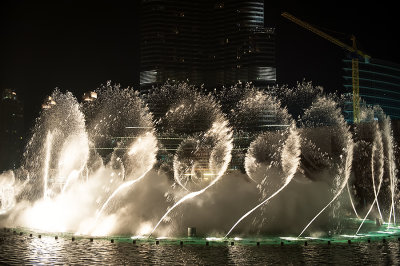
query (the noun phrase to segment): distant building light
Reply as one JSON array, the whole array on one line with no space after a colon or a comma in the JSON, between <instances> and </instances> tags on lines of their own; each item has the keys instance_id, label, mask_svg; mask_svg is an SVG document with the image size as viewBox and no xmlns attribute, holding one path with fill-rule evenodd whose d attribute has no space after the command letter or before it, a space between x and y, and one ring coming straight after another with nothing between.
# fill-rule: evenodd
<instances>
[{"instance_id":1,"label":"distant building light","mask_svg":"<svg viewBox=\"0 0 400 266\"><path fill-rule=\"evenodd\" d=\"M15 91L16 90L10 89L4 89L2 94L2 98L3 100L8 99L13 100L17 100L17 95Z\"/></svg>"},{"instance_id":2,"label":"distant building light","mask_svg":"<svg viewBox=\"0 0 400 266\"><path fill-rule=\"evenodd\" d=\"M215 4L214 8L218 9L219 8L220 9L224 7L224 3L222 2Z\"/></svg>"},{"instance_id":3,"label":"distant building light","mask_svg":"<svg viewBox=\"0 0 400 266\"><path fill-rule=\"evenodd\" d=\"M49 96L48 97L42 105L42 109L49 109L53 106L57 104L56 103L52 98L53 97Z\"/></svg>"},{"instance_id":4,"label":"distant building light","mask_svg":"<svg viewBox=\"0 0 400 266\"><path fill-rule=\"evenodd\" d=\"M83 101L89 102L93 101L97 99L97 93L93 91L89 91L85 93L84 92L83 98L82 96Z\"/></svg>"},{"instance_id":5,"label":"distant building light","mask_svg":"<svg viewBox=\"0 0 400 266\"><path fill-rule=\"evenodd\" d=\"M157 81L157 77L158 75L157 70L150 70L146 71L142 71L140 74L140 83L141 85L155 83Z\"/></svg>"}]
</instances>

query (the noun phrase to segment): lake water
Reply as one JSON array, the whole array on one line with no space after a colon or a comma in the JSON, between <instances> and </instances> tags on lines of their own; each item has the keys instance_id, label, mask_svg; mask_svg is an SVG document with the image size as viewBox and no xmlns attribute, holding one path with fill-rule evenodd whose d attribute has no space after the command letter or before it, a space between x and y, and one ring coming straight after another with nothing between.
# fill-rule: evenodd
<instances>
[{"instance_id":1,"label":"lake water","mask_svg":"<svg viewBox=\"0 0 400 266\"><path fill-rule=\"evenodd\" d=\"M328 264L342 265L346 264L396 265L400 264L400 244L396 236L383 242L382 240L353 242L349 244L345 242L328 245L326 242L317 243L309 242L306 247L302 241L296 244L265 244L261 243L259 247L255 244L226 243L222 242L216 243L210 242L208 247L204 244L181 244L173 244L160 240L158 245L154 242L143 242L139 241L133 244L131 240L121 241L115 240L113 244L109 239L94 239L92 243L89 238L77 238L73 242L71 237L61 236L56 239L54 235L43 235L40 239L36 233L30 237L28 232L21 235L17 232L0 230L0 262L12 265L24 265L28 264L51 265L70 264L87 265L92 264L107 265L162 264L185 265L251 265L269 265Z\"/></svg>"}]
</instances>

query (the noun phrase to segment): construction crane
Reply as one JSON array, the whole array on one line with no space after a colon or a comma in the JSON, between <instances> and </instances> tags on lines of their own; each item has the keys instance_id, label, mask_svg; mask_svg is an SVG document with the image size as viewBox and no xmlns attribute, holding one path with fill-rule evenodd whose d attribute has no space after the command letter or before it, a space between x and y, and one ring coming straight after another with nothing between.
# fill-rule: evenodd
<instances>
[{"instance_id":1,"label":"construction crane","mask_svg":"<svg viewBox=\"0 0 400 266\"><path fill-rule=\"evenodd\" d=\"M323 32L309 24L301 20L286 12L280 14L284 17L310 31L350 52L352 60L352 77L353 99L353 122L356 123L360 122L360 108L359 85L359 59L363 60L367 63L369 62L370 56L357 49L356 43L356 39L354 35L351 36L352 46L350 46L342 42Z\"/></svg>"}]
</instances>

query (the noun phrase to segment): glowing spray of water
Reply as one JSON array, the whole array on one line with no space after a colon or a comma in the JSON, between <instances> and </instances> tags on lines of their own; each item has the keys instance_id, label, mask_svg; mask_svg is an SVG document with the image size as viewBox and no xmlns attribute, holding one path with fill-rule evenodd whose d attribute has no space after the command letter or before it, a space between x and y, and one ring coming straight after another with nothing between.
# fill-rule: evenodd
<instances>
[{"instance_id":1,"label":"glowing spray of water","mask_svg":"<svg viewBox=\"0 0 400 266\"><path fill-rule=\"evenodd\" d=\"M380 190L383 179L383 171L384 161L383 148L382 135L379 129L379 125L376 125L376 136L373 145L371 155L371 174L372 180L375 199L375 202L381 219L383 220L383 217L380 208L378 198L378 194ZM378 157L379 166L378 171L379 169L378 179L379 181L378 188L376 188L375 179L375 155L378 152L379 159ZM372 204L371 209L373 205L374 204ZM361 227L362 223L360 226Z\"/></svg>"},{"instance_id":2,"label":"glowing spray of water","mask_svg":"<svg viewBox=\"0 0 400 266\"><path fill-rule=\"evenodd\" d=\"M225 172L228 167L229 163L231 159L231 152L233 148L232 139L232 134L231 130L227 126L227 120L222 122L214 122L212 127L211 132L220 136L224 142L225 152L223 160L223 164L218 171L215 179L212 180L207 186L202 189L198 191L192 192L188 194L183 197L170 208L167 211L162 217L150 233L149 237L151 236L161 223L168 215L170 213L177 207L184 202L189 199L191 199L205 192L209 188L213 186L214 184L218 182Z\"/></svg>"},{"instance_id":3,"label":"glowing spray of water","mask_svg":"<svg viewBox=\"0 0 400 266\"><path fill-rule=\"evenodd\" d=\"M51 134L50 130L47 134L46 138L45 147L46 154L45 155L45 160L44 171L43 180L44 184L43 193L43 198L46 199L48 198L48 185L49 173L51 154L51 150L53 138L52 132Z\"/></svg>"},{"instance_id":4,"label":"glowing spray of water","mask_svg":"<svg viewBox=\"0 0 400 266\"><path fill-rule=\"evenodd\" d=\"M61 151L58 160L58 169L57 174L58 178L64 182L61 193L64 194L67 188L77 180L81 175L87 166L87 162L89 157L89 149L88 136L84 128L78 128L78 133L73 135L69 137L65 140Z\"/></svg>"},{"instance_id":5,"label":"glowing spray of water","mask_svg":"<svg viewBox=\"0 0 400 266\"><path fill-rule=\"evenodd\" d=\"M284 173L288 173L284 183L282 187L280 188L269 197L249 211L240 218L232 227L225 236L225 239L231 232L240 222L257 209L268 202L288 185L291 181L296 172L300 162L300 138L294 125L291 126L289 135L282 152L282 165Z\"/></svg>"},{"instance_id":6,"label":"glowing spray of water","mask_svg":"<svg viewBox=\"0 0 400 266\"><path fill-rule=\"evenodd\" d=\"M63 187L61 193L64 194L66 189L67 189L70 183L78 178L79 174L82 172L83 168L79 170L73 170L68 176L66 182Z\"/></svg>"},{"instance_id":7,"label":"glowing spray of water","mask_svg":"<svg viewBox=\"0 0 400 266\"><path fill-rule=\"evenodd\" d=\"M390 187L391 193L391 204L389 217L388 222L388 226L390 226L392 220L394 225L395 224L396 224L394 199L396 195L395 194L395 189L397 186L397 178L395 178L395 173L396 171L395 166L394 155L393 142L393 138L390 123L390 119L391 118L387 117L384 120L384 129L383 131L387 141L388 160L389 168Z\"/></svg>"},{"instance_id":8,"label":"glowing spray of water","mask_svg":"<svg viewBox=\"0 0 400 266\"><path fill-rule=\"evenodd\" d=\"M15 180L15 176L13 171L9 171L1 174L0 175L0 216L7 213L9 211L14 207L16 203L14 194L15 192L14 188Z\"/></svg>"},{"instance_id":9,"label":"glowing spray of water","mask_svg":"<svg viewBox=\"0 0 400 266\"><path fill-rule=\"evenodd\" d=\"M55 91L52 97L57 104L42 112L35 127L33 136L27 147L23 167L14 171L19 182L1 182L4 175L0 176L0 214L8 214L13 225L55 232L72 232L93 225L96 230L106 227L107 235L113 229L134 230L137 212L148 212L145 204L128 204L126 209L115 212L120 203L125 204L122 200L115 204L119 198L126 200L130 188L148 175L156 161L157 145L142 145L125 152L125 142L136 138L147 129L152 129L153 119L136 91L108 85L97 91L99 99L80 104L72 94ZM226 117L213 97L190 92L189 88L170 94L172 85L165 88L166 97L159 97L159 103L171 101L176 108L157 124L161 132L170 132L186 140L188 154L195 148L188 158L182 152L182 158L175 156L173 167L176 185L180 185L187 195L179 199L162 217L155 227L147 220L148 229L142 234L154 233L171 212L186 201L195 198L216 184L224 174L231 159L232 143L232 129L227 127L227 121L220 119ZM336 157L340 155L340 167L335 177L333 199L306 225L299 238L318 216L337 200L346 185L354 212L358 216L353 201L349 179L353 155L353 141L339 118L340 110L333 114L334 100L320 100L315 108L304 116L303 112L321 92L304 90L297 93L288 88L286 92L279 89L276 93L287 106L291 107L293 102L303 102L301 110L295 117L301 117L305 127L316 128L327 126L334 128L340 147L328 156L312 157L320 152L317 144L311 147L309 160L322 160L315 171L303 172L313 181L314 173L332 173L326 166L336 165ZM390 207L390 213L383 212L384 217L388 215L388 226L396 223L395 204L397 189L394 143L389 119L385 116L379 123L380 127L373 143L364 140L361 152L368 152L359 158L368 160L371 155L372 183L375 198L366 218L375 204L380 213ZM277 120L275 126L281 128L289 124L290 117L287 112L281 112L278 99L254 89L248 96L240 96L243 91L239 87L236 94L245 99L238 105L237 112L233 112L231 122L247 139L247 129L251 129L265 114L265 105L276 111ZM239 219L225 236L230 235L240 222L269 202L289 185L299 164L299 137L294 126L288 134L280 135L279 150L272 159L273 167L282 166L284 174L278 177L279 184L252 209ZM383 178L387 174L391 197L384 195L388 202L381 201L384 183ZM126 218L130 228L114 228L117 222L121 224L119 218L125 218L119 215L131 215ZM168 182L164 181L158 188L167 190ZM96 148L89 152L88 142ZM118 177L113 176L115 168L119 170ZM182 168L175 168L175 158ZM364 161L356 165L363 168ZM315 136L319 140L325 145L320 136ZM372 143L372 155L368 153ZM168 159L174 155L168 152ZM202 119L198 124L197 115ZM88 148L84 153L83 144ZM275 132L265 136L280 134ZM111 216L105 217L109 211ZM196 102L196 107L190 107Z\"/></svg>"},{"instance_id":10,"label":"glowing spray of water","mask_svg":"<svg viewBox=\"0 0 400 266\"><path fill-rule=\"evenodd\" d=\"M108 198L104 203L96 215L95 221L93 223L91 227L92 231L96 227L97 223L104 211L115 196L125 189L129 187L143 179L153 167L156 162L156 155L158 150L157 147L157 141L155 137L152 132L148 132L142 137L137 138L136 142L132 145L128 152L129 156L133 157L139 153L143 153L142 159L146 158L150 159L146 161L146 170L142 175L135 179L127 181L122 184L116 189L114 191Z\"/></svg>"},{"instance_id":11,"label":"glowing spray of water","mask_svg":"<svg viewBox=\"0 0 400 266\"><path fill-rule=\"evenodd\" d=\"M100 210L97 212L95 220L93 223L93 225L91 227L92 229L95 228L98 222L98 221L106 208L113 198L126 188L130 187L131 186L139 181L144 178L147 174L152 168L152 167L146 171L143 175L134 180L127 181L120 185L109 197L102 206Z\"/></svg>"},{"instance_id":12,"label":"glowing spray of water","mask_svg":"<svg viewBox=\"0 0 400 266\"><path fill-rule=\"evenodd\" d=\"M357 218L360 219L360 218L355 207L351 194L349 186L349 183L347 183L347 189L350 201L351 204L354 212Z\"/></svg>"},{"instance_id":13,"label":"glowing spray of water","mask_svg":"<svg viewBox=\"0 0 400 266\"><path fill-rule=\"evenodd\" d=\"M378 197L381 187L383 179L383 169L384 159L383 148L382 135L379 129L378 125L377 124L376 133L376 134L372 148L371 157L371 170L372 176L371 174L372 179L374 194L375 197L367 213L363 219L356 232L356 236L357 235L364 223L366 219L372 210L373 206L376 204L378 210L380 215L381 219L383 219L382 216L379 206L378 201ZM378 167L379 165L378 171L379 169L378 179L379 181L378 186L376 189L375 180L375 155L378 151L378 163L379 161Z\"/></svg>"},{"instance_id":14,"label":"glowing spray of water","mask_svg":"<svg viewBox=\"0 0 400 266\"><path fill-rule=\"evenodd\" d=\"M300 237L321 213L325 211L325 209L329 207L336 199L342 192L347 183L350 176L351 168L352 164L353 152L354 144L350 136L348 136L347 144L346 159L344 169L345 180L344 180L335 196L332 199L305 227L298 236L298 238Z\"/></svg>"}]
</instances>

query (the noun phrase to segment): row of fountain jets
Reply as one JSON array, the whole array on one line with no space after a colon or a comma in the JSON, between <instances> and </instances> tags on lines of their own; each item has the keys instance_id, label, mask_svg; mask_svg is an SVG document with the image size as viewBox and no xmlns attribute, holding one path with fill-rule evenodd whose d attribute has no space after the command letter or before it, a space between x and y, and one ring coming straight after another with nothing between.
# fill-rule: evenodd
<instances>
[{"instance_id":1,"label":"row of fountain jets","mask_svg":"<svg viewBox=\"0 0 400 266\"><path fill-rule=\"evenodd\" d=\"M279 86L263 90L258 89L249 84L239 84L216 94L207 94L186 83L167 83L157 88L143 101L137 91L108 83L96 90L96 100L79 103L71 92L62 93L57 89L51 94L52 104L42 110L32 131L32 136L26 147L20 168L3 173L0 180L1 213L11 224L47 230L60 231L74 230L80 234L109 234L118 222L113 215L125 206L118 199L153 173L155 168L164 170L165 175L170 175L173 181L166 200L172 201L171 205L155 224L147 225L146 230L139 232L149 236L156 233L157 228L175 212L179 212L179 206L198 197L228 175L233 156L244 155L243 166L248 182L254 183L259 192L259 203L241 216L225 234L227 238L239 223L258 210L259 216L263 216L268 203L292 182L302 180L327 182L331 188L332 197L297 236L302 236L316 219L331 206L332 215L340 215L338 197L347 192L355 216L361 220L356 235L374 208L378 211L379 218L387 222L388 226L396 224L398 195L395 159L395 151L390 120L379 107L362 107L363 122L351 129L344 119L345 97L324 93L322 89L306 82L300 83L295 87ZM358 215L356 202L369 197L370 202L362 218ZM238 149L241 139L250 139L246 148ZM171 142L177 143L175 149L167 149Z\"/></svg>"}]
</instances>

